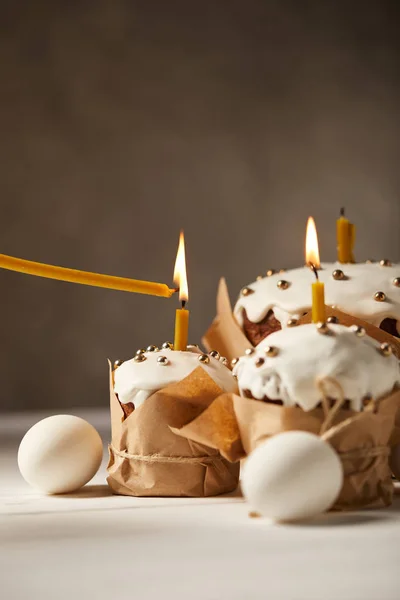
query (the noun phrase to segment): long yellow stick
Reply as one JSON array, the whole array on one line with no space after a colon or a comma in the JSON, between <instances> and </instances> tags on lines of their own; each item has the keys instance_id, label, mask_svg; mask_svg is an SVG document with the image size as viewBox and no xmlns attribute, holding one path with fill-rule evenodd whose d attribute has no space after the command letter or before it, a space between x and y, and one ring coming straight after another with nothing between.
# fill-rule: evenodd
<instances>
[{"instance_id":1,"label":"long yellow stick","mask_svg":"<svg viewBox=\"0 0 400 600\"><path fill-rule=\"evenodd\" d=\"M44 264L0 254L0 268L36 276L69 282L123 291L159 296L169 298L178 290L171 289L165 284L138 280L108 275L100 274Z\"/></svg>"}]
</instances>

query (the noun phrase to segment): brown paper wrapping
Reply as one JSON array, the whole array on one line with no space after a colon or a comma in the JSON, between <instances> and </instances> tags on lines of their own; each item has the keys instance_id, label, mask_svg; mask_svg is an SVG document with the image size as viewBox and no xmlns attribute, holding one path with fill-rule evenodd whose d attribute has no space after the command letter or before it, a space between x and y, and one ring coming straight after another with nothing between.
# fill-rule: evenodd
<instances>
[{"instance_id":1,"label":"brown paper wrapping","mask_svg":"<svg viewBox=\"0 0 400 600\"><path fill-rule=\"evenodd\" d=\"M225 279L221 278L218 289L217 296L217 314L213 322L210 327L204 335L202 341L207 350L215 349L230 360L243 355L246 348L253 346L243 332L233 315L227 285ZM336 309L326 306L326 316L336 316L343 325L348 326L355 324L359 325L365 328L368 335L382 343L385 342L390 343L393 347L396 355L400 360L400 340L388 333L373 325L363 320ZM300 319L299 324L311 323L311 313L308 313Z\"/></svg>"},{"instance_id":2,"label":"brown paper wrapping","mask_svg":"<svg viewBox=\"0 0 400 600\"><path fill-rule=\"evenodd\" d=\"M339 510L366 507L386 506L392 502L393 486L388 461L389 445L396 441L394 422L400 405L400 389L386 398L375 403L371 403L364 412L359 413L351 410L340 410L334 416L329 428L322 436L334 447L341 459L344 471L344 483L339 496L333 508ZM319 434L326 420L326 415L323 409L319 408L306 412L297 407L285 407L240 397L234 394L223 394L217 398L196 418L183 424L181 428L174 429L175 433L220 451L222 455L232 461L237 461L247 456L261 443L271 436L288 430L302 430Z\"/></svg>"},{"instance_id":3,"label":"brown paper wrapping","mask_svg":"<svg viewBox=\"0 0 400 600\"><path fill-rule=\"evenodd\" d=\"M112 439L109 449L108 484L116 494L139 496L160 496L195 497L212 496L232 491L237 487L239 475L239 465L230 462L220 455L219 451L201 443L175 435L171 427L180 428L185 422L194 420L223 392L202 368L198 367L188 377L153 394L125 419L122 408L113 390L113 378L110 370L110 399Z\"/></svg>"},{"instance_id":4,"label":"brown paper wrapping","mask_svg":"<svg viewBox=\"0 0 400 600\"><path fill-rule=\"evenodd\" d=\"M251 347L251 343L247 339L233 315L226 280L221 278L219 284L217 295L217 314L212 324L202 338L202 343L208 351L215 349L222 355L228 358L229 361L236 357L242 356L247 348Z\"/></svg>"}]
</instances>

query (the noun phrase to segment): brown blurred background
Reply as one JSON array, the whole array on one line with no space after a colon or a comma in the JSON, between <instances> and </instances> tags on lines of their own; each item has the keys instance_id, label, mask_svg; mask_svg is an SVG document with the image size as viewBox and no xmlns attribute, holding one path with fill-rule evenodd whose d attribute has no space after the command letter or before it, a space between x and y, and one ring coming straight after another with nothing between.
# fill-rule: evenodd
<instances>
[{"instance_id":1,"label":"brown blurred background","mask_svg":"<svg viewBox=\"0 0 400 600\"><path fill-rule=\"evenodd\" d=\"M180 227L185 228L191 301L191 342L197 342L214 315L216 285L221 274L227 277L233 300L240 287L268 268L301 265L306 218L313 213L319 229L322 259L335 258L335 220L342 203L357 226L357 258L386 257L400 260L399 147L399 52L397 0L363 2L247 0L211 1L122 0L89 2L35 1L1 2L0 183L0 252L40 261L113 274L170 283ZM2 271L0 275L2 410L107 405L107 358L129 358L137 348L172 338L175 301L64 284Z\"/></svg>"}]
</instances>

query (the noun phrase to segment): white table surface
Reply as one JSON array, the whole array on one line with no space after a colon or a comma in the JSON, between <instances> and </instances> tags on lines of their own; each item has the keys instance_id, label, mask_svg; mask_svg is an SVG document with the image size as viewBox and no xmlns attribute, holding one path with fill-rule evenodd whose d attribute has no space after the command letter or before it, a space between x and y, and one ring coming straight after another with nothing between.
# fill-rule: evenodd
<instances>
[{"instance_id":1,"label":"white table surface","mask_svg":"<svg viewBox=\"0 0 400 600\"><path fill-rule=\"evenodd\" d=\"M275 525L261 519L249 519L247 506L239 494L207 499L146 499L112 496L105 485L106 456L100 471L91 483L79 493L60 497L44 497L28 487L19 475L16 462L18 444L26 429L44 415L0 416L0 600L50 599L143 600L183 599L188 600L265 600L400 600L400 582L398 570L400 562L400 495L396 495L393 506L386 510L326 515L312 522L299 525ZM106 444L108 438L108 415L104 413L74 411L97 426Z\"/></svg>"}]
</instances>

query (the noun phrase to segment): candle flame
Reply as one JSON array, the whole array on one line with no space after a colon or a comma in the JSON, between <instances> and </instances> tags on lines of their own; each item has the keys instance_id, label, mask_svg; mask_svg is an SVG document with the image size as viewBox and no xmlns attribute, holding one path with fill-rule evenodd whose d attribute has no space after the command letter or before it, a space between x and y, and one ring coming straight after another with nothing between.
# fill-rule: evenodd
<instances>
[{"instance_id":1,"label":"candle flame","mask_svg":"<svg viewBox=\"0 0 400 600\"><path fill-rule=\"evenodd\" d=\"M183 302L188 301L188 288L186 268L185 248L185 244L183 230L180 233L178 249L177 254L174 271L174 275L173 279L175 284L179 287L179 299Z\"/></svg>"},{"instance_id":2,"label":"candle flame","mask_svg":"<svg viewBox=\"0 0 400 600\"><path fill-rule=\"evenodd\" d=\"M317 268L320 268L319 247L318 243L318 239L316 227L313 217L309 217L307 224L306 239L306 265L313 265Z\"/></svg>"}]
</instances>

